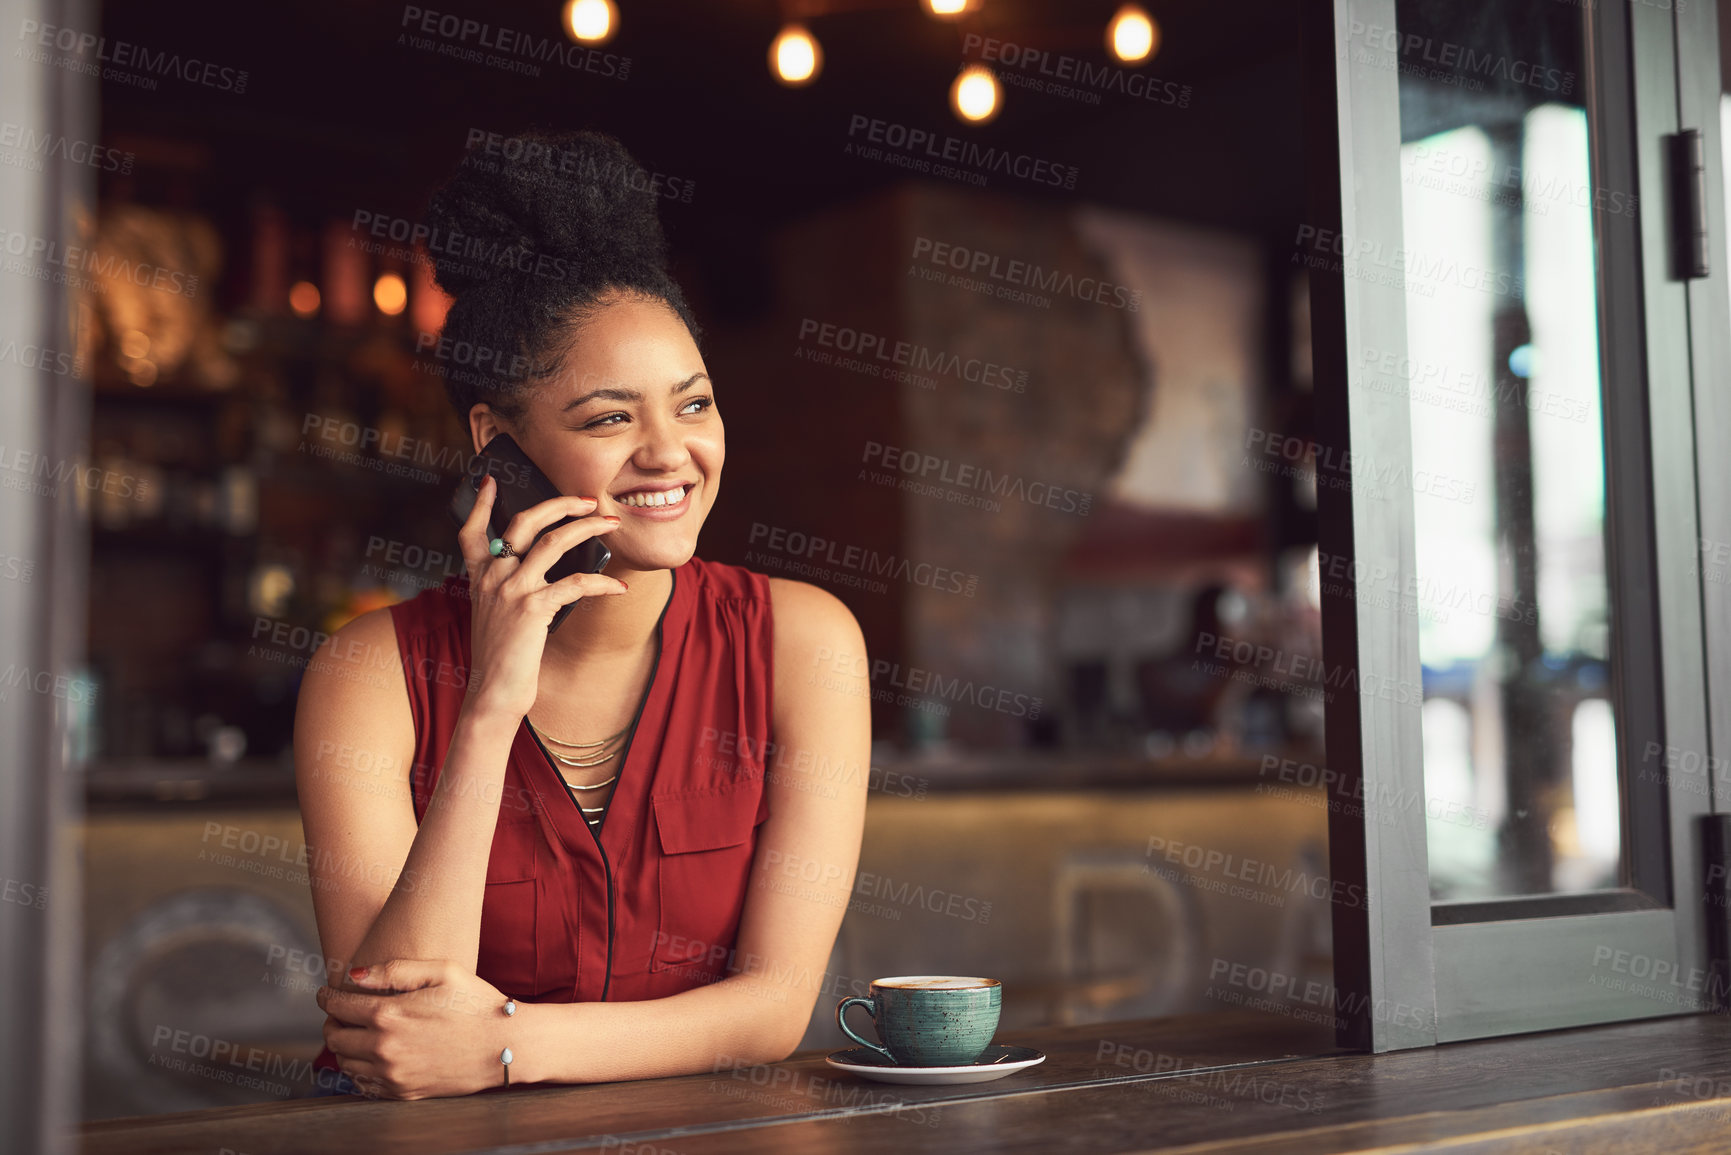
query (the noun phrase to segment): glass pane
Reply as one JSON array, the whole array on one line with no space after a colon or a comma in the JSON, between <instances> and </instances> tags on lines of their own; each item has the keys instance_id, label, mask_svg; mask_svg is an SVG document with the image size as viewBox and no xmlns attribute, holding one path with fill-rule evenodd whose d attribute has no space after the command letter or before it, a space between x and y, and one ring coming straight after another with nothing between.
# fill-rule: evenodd
<instances>
[{"instance_id":1,"label":"glass pane","mask_svg":"<svg viewBox=\"0 0 1731 1155\"><path fill-rule=\"evenodd\" d=\"M1399 54L1407 361L1388 376L1391 388L1408 395L1411 414L1417 574L1404 607L1418 618L1425 701L1422 717L1432 893L1440 901L1601 889L1620 885L1621 841L1605 544L1605 484L1594 239L1595 213L1635 211L1632 197L1593 184L1589 153L1583 8L1559 5L1449 4L1400 0L1397 31L1365 29L1370 48Z\"/></svg>"}]
</instances>

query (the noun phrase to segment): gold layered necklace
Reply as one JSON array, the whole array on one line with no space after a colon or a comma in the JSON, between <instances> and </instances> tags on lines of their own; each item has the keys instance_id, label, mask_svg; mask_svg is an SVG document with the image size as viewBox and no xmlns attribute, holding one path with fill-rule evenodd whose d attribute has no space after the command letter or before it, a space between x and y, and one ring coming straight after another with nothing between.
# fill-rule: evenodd
<instances>
[{"instance_id":1,"label":"gold layered necklace","mask_svg":"<svg viewBox=\"0 0 1731 1155\"><path fill-rule=\"evenodd\" d=\"M597 742L581 743L558 739L546 733L529 721L530 728L546 745L549 755L563 765L575 768L588 768L604 764L616 756L628 726L608 737ZM571 791L588 791L602 789L617 780L618 772L600 782L580 785L569 781L561 770L561 777ZM600 818L588 816L604 814L606 806L588 807L573 796L590 826L598 825ZM575 753L566 754L552 748L558 747Z\"/></svg>"}]
</instances>

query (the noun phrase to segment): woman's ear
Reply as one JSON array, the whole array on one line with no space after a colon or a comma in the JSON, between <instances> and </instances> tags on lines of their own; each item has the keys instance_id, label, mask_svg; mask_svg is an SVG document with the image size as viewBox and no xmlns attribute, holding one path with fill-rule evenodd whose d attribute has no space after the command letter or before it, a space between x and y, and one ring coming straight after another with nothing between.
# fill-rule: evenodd
<instances>
[{"instance_id":1,"label":"woman's ear","mask_svg":"<svg viewBox=\"0 0 1731 1155\"><path fill-rule=\"evenodd\" d=\"M469 413L469 424L474 444L474 452L478 454L485 445L500 433L504 431L496 415L485 402L474 404Z\"/></svg>"}]
</instances>

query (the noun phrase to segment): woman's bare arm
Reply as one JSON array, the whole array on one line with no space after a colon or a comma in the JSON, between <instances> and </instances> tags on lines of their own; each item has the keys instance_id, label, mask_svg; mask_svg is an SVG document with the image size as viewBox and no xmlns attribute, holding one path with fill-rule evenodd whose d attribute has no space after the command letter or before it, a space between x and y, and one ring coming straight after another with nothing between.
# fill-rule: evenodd
<instances>
[{"instance_id":1,"label":"woman's bare arm","mask_svg":"<svg viewBox=\"0 0 1731 1155\"><path fill-rule=\"evenodd\" d=\"M409 775L416 746L412 718L390 611L377 609L340 628L309 664L297 707L295 734L296 780L308 852L314 907L331 985L344 985L347 968L399 957L454 960L476 969L484 883L513 728L461 719L423 822L416 826Z\"/></svg>"},{"instance_id":2,"label":"woman's bare arm","mask_svg":"<svg viewBox=\"0 0 1731 1155\"><path fill-rule=\"evenodd\" d=\"M458 536L470 577L471 666L462 672L466 693L434 792L418 826L414 820L409 771L416 744L406 679L389 610L373 611L339 629L310 662L297 707L295 742L297 783L310 862L309 873L330 986L346 986L348 967L401 958L450 961L476 971L486 871L495 831L511 741L535 699L548 627L559 608L581 597L624 593L624 583L602 574L577 574L547 585L547 569L572 545L616 526L618 518L594 518L594 498L555 497L513 517L505 539L535 543L524 557L492 558L486 531L497 484L488 478ZM350 765L363 763L383 768L377 775L347 773ZM537 538L539 531L568 515L576 519Z\"/></svg>"}]
</instances>

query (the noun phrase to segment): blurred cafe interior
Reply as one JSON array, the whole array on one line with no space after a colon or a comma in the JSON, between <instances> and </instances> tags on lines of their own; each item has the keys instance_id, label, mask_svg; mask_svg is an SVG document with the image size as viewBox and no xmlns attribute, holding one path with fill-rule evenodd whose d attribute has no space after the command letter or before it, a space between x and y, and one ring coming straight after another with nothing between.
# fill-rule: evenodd
<instances>
[{"instance_id":1,"label":"blurred cafe interior","mask_svg":"<svg viewBox=\"0 0 1731 1155\"><path fill-rule=\"evenodd\" d=\"M160 1024L309 1061L321 1048L320 957L291 759L295 699L308 658L343 623L463 572L446 503L471 451L440 379L468 355L440 343L446 306L425 254L427 197L456 167L511 155L529 129L613 133L647 169L728 425L727 484L702 533L699 556L828 588L861 623L871 670L873 752L871 785L860 871L803 1048L838 1046L833 999L877 975L937 972L1001 977L1006 1030L1258 1009L1327 1027L1336 1008L1302 993L1334 983L1328 704L1362 689L1323 653L1325 594L1361 576L1325 543L1326 486L1338 479L1313 357L1314 188L1337 160L1306 86L1300 4L1153 4L1149 42L1113 44L1114 0L975 0L958 19L933 15L942 0L616 1L617 33L573 68L505 48L478 49L415 6L311 2L267 15L238 5L111 2L82 16L108 40L172 48L231 72L91 84L88 117L106 158L89 166L79 234L97 255L173 271L172 289L111 276L80 297L69 378L88 382L87 464L125 484L77 488L88 548L83 653L61 711L69 763L80 766L78 961L80 1111L86 1121L298 1098L286 1081L222 1081L177 1066ZM1387 804L1422 813L1435 901L1612 891L1627 884L1626 722L1615 702L1607 475L1593 201L1503 185L1463 195L1458 173L1537 172L1592 186L1588 94L1492 78L1475 89L1400 74L1398 199L1411 245L1445 235L1527 289L1513 298L1454 280L1408 287L1404 352L1358 365L1410 419L1411 468L1353 484L1413 509L1418 580L1395 592L1394 615L1417 620L1426 793ZM1441 38L1502 35L1572 76L1590 73L1583 5L1397 3L1401 24ZM572 37L555 3L503 0L483 17L534 42ZM1420 364L1463 366L1421 391ZM1273 990L1227 976L1286 976Z\"/></svg>"},{"instance_id":2,"label":"blurred cafe interior","mask_svg":"<svg viewBox=\"0 0 1731 1155\"><path fill-rule=\"evenodd\" d=\"M318 640L358 613L405 597L463 570L444 504L470 450L436 376L444 301L411 237L430 193L473 147L497 153L528 127L595 128L617 135L657 179L676 272L695 305L729 434L726 486L700 538L700 556L825 585L856 613L873 666L873 784L860 876L831 964L835 975L1003 972L1006 1028L1210 1010L1208 962L1216 956L1324 980L1330 964L1327 904L1303 886L1245 899L1184 883L1183 848L1200 845L1326 879L1319 685L1301 672L1319 647L1314 481L1308 466L1260 449L1312 440L1305 271L1289 261L1306 169L1298 104L1293 14L1269 3L1250 22L1185 7L1160 16L1160 49L1131 87L1059 88L1035 67L1002 69L994 122L974 128L950 107L959 51L1100 57L1111 5L990 5L966 33L906 3L826 15L820 81L787 88L765 66L774 13L670 2L621 19L628 81L593 74L512 76L400 43L397 8L321 4L256 35L238 10L106 6L105 35L190 44L252 65L243 100L200 91L102 92L101 141L137 160L98 177L98 244L149 254L198 278L196 294L112 291L94 301L92 459L141 480L141 495L92 494L87 677L97 704L76 730L89 755L85 912L88 998L85 1107L91 1118L247 1101L262 1094L161 1070L143 1024L167 1020L313 1057L323 1016L310 997L322 978L289 757L296 686ZM1042 161L1024 177L978 164L948 179L911 172L891 143L925 130ZM1037 291L1002 272L1014 260L1054 270L1082 288ZM500 25L556 30L542 4L495 11ZM820 998L806 1046L835 1038L831 1000ZM1298 676L1242 660L1253 647L1284 653ZM1171 840L1179 862L1149 857L1149 839ZM879 578L850 549L891 567Z\"/></svg>"}]
</instances>

